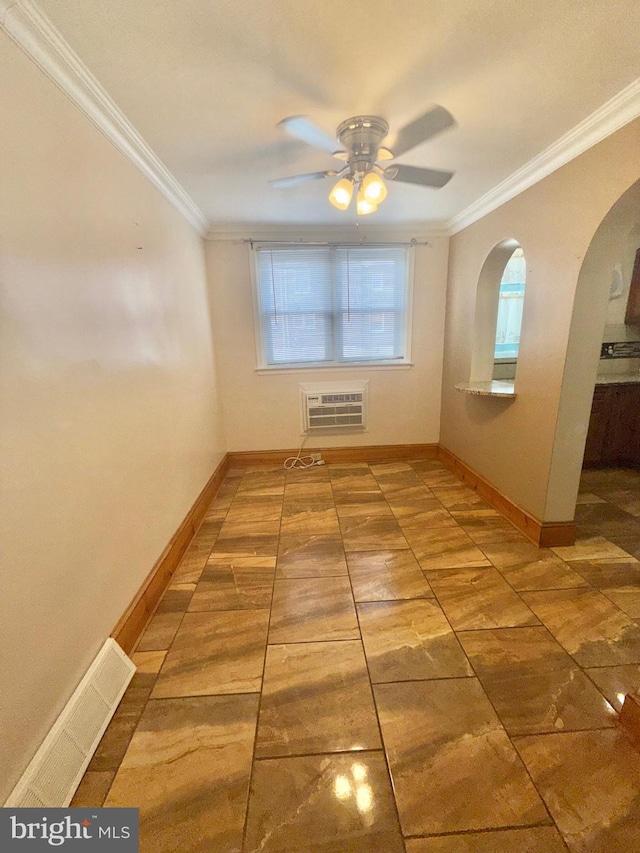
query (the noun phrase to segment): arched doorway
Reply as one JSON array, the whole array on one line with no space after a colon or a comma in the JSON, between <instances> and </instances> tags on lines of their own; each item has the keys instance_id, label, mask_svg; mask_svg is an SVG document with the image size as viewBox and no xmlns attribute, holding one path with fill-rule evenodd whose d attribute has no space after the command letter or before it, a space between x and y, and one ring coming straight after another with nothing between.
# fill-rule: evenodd
<instances>
[{"instance_id":1,"label":"arched doorway","mask_svg":"<svg viewBox=\"0 0 640 853\"><path fill-rule=\"evenodd\" d=\"M584 258L578 279L569 338L547 496L547 517L571 517L577 498L594 391L602 366L600 359L612 288L612 275L623 275L623 293L628 292L629 260L640 245L640 181L636 181L613 205L596 230Z\"/></svg>"}]
</instances>

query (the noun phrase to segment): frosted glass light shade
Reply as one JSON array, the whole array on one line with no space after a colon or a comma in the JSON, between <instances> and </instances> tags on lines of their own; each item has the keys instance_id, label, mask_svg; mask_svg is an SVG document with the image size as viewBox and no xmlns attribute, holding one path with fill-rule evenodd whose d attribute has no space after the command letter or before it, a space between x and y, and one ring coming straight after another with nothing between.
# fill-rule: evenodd
<instances>
[{"instance_id":1,"label":"frosted glass light shade","mask_svg":"<svg viewBox=\"0 0 640 853\"><path fill-rule=\"evenodd\" d=\"M353 193L353 182L348 178L342 178L333 187L329 195L329 200L333 206L340 210L346 210L350 204Z\"/></svg>"},{"instance_id":2,"label":"frosted glass light shade","mask_svg":"<svg viewBox=\"0 0 640 853\"><path fill-rule=\"evenodd\" d=\"M381 177L374 172L369 172L365 177L362 183L362 189L365 199L370 203L376 205L383 201L387 194L387 189Z\"/></svg>"},{"instance_id":3,"label":"frosted glass light shade","mask_svg":"<svg viewBox=\"0 0 640 853\"><path fill-rule=\"evenodd\" d=\"M372 203L366 199L363 189L361 187L358 192L356 201L357 215L367 215L376 211L377 209L377 205Z\"/></svg>"}]
</instances>

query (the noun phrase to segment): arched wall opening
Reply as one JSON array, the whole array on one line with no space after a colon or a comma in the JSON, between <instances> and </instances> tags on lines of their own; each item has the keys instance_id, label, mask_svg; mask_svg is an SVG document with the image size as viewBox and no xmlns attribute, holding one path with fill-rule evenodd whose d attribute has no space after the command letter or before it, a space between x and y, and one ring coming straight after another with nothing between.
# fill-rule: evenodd
<instances>
[{"instance_id":1,"label":"arched wall opening","mask_svg":"<svg viewBox=\"0 0 640 853\"><path fill-rule=\"evenodd\" d=\"M546 502L545 519L561 521L574 517L594 388L597 380L601 349L612 285L612 275L617 267L622 269L623 278L630 275L631 247L637 238L640 247L640 179L626 191L610 209L593 235L580 270L577 285L566 357Z\"/></svg>"},{"instance_id":2,"label":"arched wall opening","mask_svg":"<svg viewBox=\"0 0 640 853\"><path fill-rule=\"evenodd\" d=\"M515 363L517 359L517 344L510 359L501 359L507 368L507 361L512 372L506 372L502 375L496 375L496 359L498 355L497 328L499 320L499 305L501 301L505 273L515 253L522 248L516 239L506 239L497 244L489 253L482 267L477 286L472 355L471 360L470 383L488 382L495 378L515 378ZM519 301L524 292L525 280L520 283L522 292L517 294ZM519 341L520 323L516 322L517 343ZM507 288L512 287L510 283Z\"/></svg>"}]
</instances>

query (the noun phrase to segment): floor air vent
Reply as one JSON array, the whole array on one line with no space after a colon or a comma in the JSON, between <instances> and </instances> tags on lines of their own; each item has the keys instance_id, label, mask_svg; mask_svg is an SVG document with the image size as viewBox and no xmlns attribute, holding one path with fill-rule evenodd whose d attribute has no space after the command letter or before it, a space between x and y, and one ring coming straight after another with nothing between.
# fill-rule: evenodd
<instances>
[{"instance_id":1,"label":"floor air vent","mask_svg":"<svg viewBox=\"0 0 640 853\"><path fill-rule=\"evenodd\" d=\"M55 723L7 801L4 807L64 807L69 804L87 766L135 671L135 666L113 639L108 639Z\"/></svg>"},{"instance_id":2,"label":"floor air vent","mask_svg":"<svg viewBox=\"0 0 640 853\"><path fill-rule=\"evenodd\" d=\"M337 431L355 429L364 429L366 425L366 388L362 387L352 390L312 391L305 391L303 395L303 416L305 432L326 431Z\"/></svg>"}]
</instances>

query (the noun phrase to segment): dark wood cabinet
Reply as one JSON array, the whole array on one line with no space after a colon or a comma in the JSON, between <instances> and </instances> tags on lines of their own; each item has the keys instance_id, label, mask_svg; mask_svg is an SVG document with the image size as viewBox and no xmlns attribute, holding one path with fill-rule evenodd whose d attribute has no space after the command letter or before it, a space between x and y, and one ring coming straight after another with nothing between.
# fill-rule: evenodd
<instances>
[{"instance_id":1,"label":"dark wood cabinet","mask_svg":"<svg viewBox=\"0 0 640 853\"><path fill-rule=\"evenodd\" d=\"M600 385L595 387L587 436L583 463L584 467L597 467L604 464L605 450L607 443L610 412L612 397L611 390L616 386Z\"/></svg>"},{"instance_id":2,"label":"dark wood cabinet","mask_svg":"<svg viewBox=\"0 0 640 853\"><path fill-rule=\"evenodd\" d=\"M594 394L584 457L584 467L630 466L640 468L640 383L597 385Z\"/></svg>"}]
</instances>

